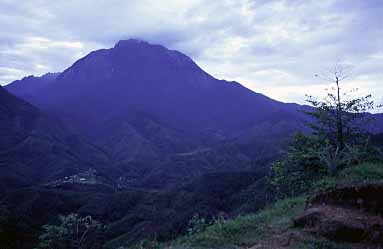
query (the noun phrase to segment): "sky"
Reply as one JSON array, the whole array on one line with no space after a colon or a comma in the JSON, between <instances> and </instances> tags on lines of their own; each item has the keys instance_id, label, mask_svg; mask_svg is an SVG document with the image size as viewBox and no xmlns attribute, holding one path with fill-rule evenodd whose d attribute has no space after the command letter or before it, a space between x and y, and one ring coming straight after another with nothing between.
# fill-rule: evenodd
<instances>
[{"instance_id":1,"label":"sky","mask_svg":"<svg viewBox=\"0 0 383 249\"><path fill-rule=\"evenodd\" d=\"M346 73L350 76L342 84L344 89L359 88L359 95L372 93L377 103L383 100L383 1L379 0L201 0L26 0L19 1L8 0L0 0L0 84L5 85L10 82L28 75L41 75L48 72L60 72L91 51L102 48L112 47L119 39L137 38L183 52L189 56L206 71L217 78L237 81L256 92L262 93L280 101L304 103L306 94L316 95L321 93L332 84L326 80L329 70L336 65L344 65L350 70ZM325 77L314 77L318 74Z\"/></svg>"}]
</instances>

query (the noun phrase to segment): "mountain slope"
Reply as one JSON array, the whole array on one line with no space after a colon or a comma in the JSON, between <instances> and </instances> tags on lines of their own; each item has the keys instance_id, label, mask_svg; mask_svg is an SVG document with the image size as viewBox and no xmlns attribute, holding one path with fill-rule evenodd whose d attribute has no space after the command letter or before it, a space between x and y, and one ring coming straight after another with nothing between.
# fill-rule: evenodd
<instances>
[{"instance_id":1,"label":"mountain slope","mask_svg":"<svg viewBox=\"0 0 383 249\"><path fill-rule=\"evenodd\" d=\"M76 62L63 72L53 77L42 77L41 82L31 77L11 83L7 87L12 93L25 99L45 111L64 120L67 124L84 134L94 143L107 150L113 163L126 172L128 178L144 179L154 179L161 182L169 171L179 180L213 171L248 167L254 160L261 164L269 161L270 155L278 152L282 140L291 133L303 128L302 115L296 111L301 107L294 104L284 104L252 91L235 82L220 81L205 72L187 56L179 52L138 40L119 41L113 48L94 51ZM210 161L202 154L194 151L213 151L217 154L227 150L223 148L229 143L248 148L256 144L260 151L238 152L235 160ZM179 164L174 160L180 153L187 162ZM221 158L231 158L230 152ZM175 166L189 164L187 168ZM23 88L28 84L28 91Z\"/></svg>"},{"instance_id":2,"label":"mountain slope","mask_svg":"<svg viewBox=\"0 0 383 249\"><path fill-rule=\"evenodd\" d=\"M107 166L107 157L102 151L72 133L64 126L59 122L46 116L37 109L28 103L19 99L0 87L0 192L16 188L46 183L53 180L92 168L99 169L105 173L105 166Z\"/></svg>"},{"instance_id":3,"label":"mountain slope","mask_svg":"<svg viewBox=\"0 0 383 249\"><path fill-rule=\"evenodd\" d=\"M37 91L43 88L56 79L59 74L60 73L47 73L47 74L40 76L42 77L29 76L25 77L20 80L16 80L11 84L6 87L8 91L13 93L17 95L19 97L25 99L23 98L28 98L33 96Z\"/></svg>"},{"instance_id":4,"label":"mountain slope","mask_svg":"<svg viewBox=\"0 0 383 249\"><path fill-rule=\"evenodd\" d=\"M111 119L124 117L138 111L149 114L178 128L183 128L203 130L221 130L235 132L251 127L256 122L272 119L277 122L279 117L287 118L289 112L297 110L298 106L294 105L287 105L253 92L236 82L229 82L215 79L200 68L188 57L176 51L172 51L160 46L136 40L119 41L114 48L95 51L79 60L59 75L55 80L44 87L35 89L34 93L26 97L15 85L26 84L21 81L10 84L7 88L16 95L24 97L41 108L61 113L70 112L73 118L79 121L88 121L86 129L101 125Z\"/></svg>"},{"instance_id":5,"label":"mountain slope","mask_svg":"<svg viewBox=\"0 0 383 249\"><path fill-rule=\"evenodd\" d=\"M383 243L382 239L383 227L381 217L382 207L383 175L382 164L365 163L348 168L324 179L313 189L301 196L279 200L259 211L249 215L243 215L227 220L218 220L213 224L197 231L191 235L181 235L170 242L160 243L156 241L145 243L155 248L200 249L228 248L275 249L318 248L335 249L375 249L382 248ZM127 242L125 248L137 248L143 243L131 246Z\"/></svg>"},{"instance_id":6,"label":"mountain slope","mask_svg":"<svg viewBox=\"0 0 383 249\"><path fill-rule=\"evenodd\" d=\"M110 248L118 248L119 242L125 242L136 243L143 239L150 239L154 238L169 239L175 235L184 232L193 216L197 214L201 217L210 218L222 213L229 217L237 215L239 210L243 213L257 210L265 205L268 201L267 197L263 194L266 188L265 180L253 172L241 172L237 173L228 172L205 175L185 185L164 191L153 191L133 188L119 192L98 189L98 192L88 187L71 185L53 187L49 186L20 189L9 193L0 198L0 205L11 213L10 217L16 217L22 221L17 224L22 224L13 235L20 241L24 241L25 246L16 248L33 248L34 241L38 236L41 226L54 220L58 215L74 212L83 215L90 215L106 225L105 236L105 242L109 242ZM4 246L4 241L10 241L9 236L2 240L5 231L9 230L9 225L4 226L0 220L0 246Z\"/></svg>"},{"instance_id":7,"label":"mountain slope","mask_svg":"<svg viewBox=\"0 0 383 249\"><path fill-rule=\"evenodd\" d=\"M57 116L90 140L108 152L111 164L125 172L122 176L126 185L150 185L157 187L184 181L202 174L216 171L239 170L265 166L276 157L289 136L299 130L303 130L306 116L298 111L309 107L278 102L263 95L252 91L237 83L216 79L204 71L186 55L160 46L137 40L125 40L117 43L113 48L94 51L77 61L70 67L60 74L47 75L40 78L30 77L11 83L7 87L12 93L25 99L51 115Z\"/></svg>"}]
</instances>

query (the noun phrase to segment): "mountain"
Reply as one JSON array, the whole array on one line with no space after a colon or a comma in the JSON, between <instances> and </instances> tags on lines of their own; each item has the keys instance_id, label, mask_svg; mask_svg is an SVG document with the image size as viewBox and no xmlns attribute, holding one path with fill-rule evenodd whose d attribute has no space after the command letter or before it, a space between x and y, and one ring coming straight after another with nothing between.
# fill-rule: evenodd
<instances>
[{"instance_id":1,"label":"mountain","mask_svg":"<svg viewBox=\"0 0 383 249\"><path fill-rule=\"evenodd\" d=\"M11 84L7 86L7 90L10 92L17 93L17 96L21 98L25 98L32 97L35 93L37 91L43 88L56 79L59 74L60 73L48 73L41 76L42 77L29 76L25 77L20 80L15 81Z\"/></svg>"},{"instance_id":2,"label":"mountain","mask_svg":"<svg viewBox=\"0 0 383 249\"><path fill-rule=\"evenodd\" d=\"M236 133L243 129L251 128L257 122L268 120L276 122L289 116L289 112L295 112L298 106L281 103L271 99L261 94L255 93L236 82L229 82L215 79L205 72L188 57L180 52L169 50L159 45L154 45L138 40L119 41L113 48L95 51L76 62L70 67L53 79L47 80L45 75L40 80L46 83L37 82L31 82L30 77L10 84L6 88L16 95L25 98L44 110L48 110L60 114L71 113L71 118L75 120L92 133L98 134L97 127L117 118L122 119L133 115L137 112L147 114L166 122L174 127L202 131L223 131L227 134ZM26 93L20 85L29 85ZM31 91L31 84L36 85L35 89Z\"/></svg>"},{"instance_id":3,"label":"mountain","mask_svg":"<svg viewBox=\"0 0 383 249\"><path fill-rule=\"evenodd\" d=\"M34 248L43 225L54 222L60 214L78 213L82 215L90 215L105 224L105 243L111 248L117 248L122 243L132 243L145 239L156 239L165 240L185 232L194 214L211 219L220 215L228 217L255 211L269 203L274 197L267 179L270 162L276 160L292 133L303 129L305 116L298 111L309 107L278 102L244 87L238 83L216 79L205 72L187 56L159 45L154 45L138 40L119 41L113 48L95 51L76 62L63 72L39 77L30 76L14 82L0 90L0 248ZM373 144L382 145L381 135L372 138ZM378 133L382 123L376 122L373 127Z\"/></svg>"},{"instance_id":4,"label":"mountain","mask_svg":"<svg viewBox=\"0 0 383 249\"><path fill-rule=\"evenodd\" d=\"M250 90L238 83L216 79L204 71L187 56L177 51L170 50L162 46L132 39L120 41L112 48L99 50L92 52L61 73L40 77L28 77L10 84L6 88L14 94L28 101L47 113L63 120L66 124L85 136L93 143L105 149L116 166L126 172L128 179L148 179L161 185L168 179L181 180L212 171L249 167L253 160L262 165L270 161L270 155L279 152L279 144L293 132L303 128L302 115L297 110L301 108L299 105L282 103ZM237 149L233 159L233 153L223 154L229 144L238 147L247 147L247 154ZM221 154L222 160L208 161L205 156L209 154ZM250 146L255 145L261 148L257 152L251 151ZM167 179L165 172L171 172Z\"/></svg>"},{"instance_id":5,"label":"mountain","mask_svg":"<svg viewBox=\"0 0 383 249\"><path fill-rule=\"evenodd\" d=\"M196 215L210 220L220 214L226 217L232 217L257 210L265 206L271 199L270 195L263 194L268 190L266 181L253 172L221 172L223 173L206 174L185 185L166 190L155 191L133 188L118 192L95 190L88 187L69 185L57 187L32 187L15 190L0 198L0 218L5 210L7 214L6 222L0 219L0 248L34 248L36 244L36 239L41 231L41 226L55 220L59 214L77 213L83 216L90 215L105 225L104 243L106 248L119 248L121 244L136 243L144 239L155 239L165 240L173 238L177 234L185 233L191 219Z\"/></svg>"},{"instance_id":6,"label":"mountain","mask_svg":"<svg viewBox=\"0 0 383 249\"><path fill-rule=\"evenodd\" d=\"M45 184L69 175L73 175L93 168L99 170L101 174L105 173L112 176L113 169L106 169L108 159L106 154L99 149L71 131L67 128L59 121L44 114L35 107L24 101L19 99L8 92L0 86L0 193L22 187L35 186L41 184ZM103 178L109 178L105 174Z\"/></svg>"},{"instance_id":7,"label":"mountain","mask_svg":"<svg viewBox=\"0 0 383 249\"><path fill-rule=\"evenodd\" d=\"M132 39L120 41L112 48L94 51L77 61L69 68L58 74L48 74L41 77L28 77L5 86L9 91L31 103L50 115L57 117L70 127L107 152L111 165L123 172L122 177L125 185L161 187L186 181L205 173L232 170L240 170L263 167L274 160L291 134L299 130L305 130L304 124L307 117L299 111L310 107L293 104L282 103L250 90L238 83L216 79L204 71L189 57L177 51L170 50L160 45L155 45L139 40ZM377 129L383 130L380 124Z\"/></svg>"}]
</instances>

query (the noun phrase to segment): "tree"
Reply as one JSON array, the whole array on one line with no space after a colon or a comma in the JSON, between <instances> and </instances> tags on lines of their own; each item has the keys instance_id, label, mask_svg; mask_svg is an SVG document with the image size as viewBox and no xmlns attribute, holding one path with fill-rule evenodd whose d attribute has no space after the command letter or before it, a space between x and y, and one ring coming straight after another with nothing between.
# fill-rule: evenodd
<instances>
[{"instance_id":1,"label":"tree","mask_svg":"<svg viewBox=\"0 0 383 249\"><path fill-rule=\"evenodd\" d=\"M317 98L307 94L307 101L316 109L305 113L309 115L315 119L308 126L313 129L314 134L321 137L326 140L339 151L342 151L347 143L352 144L361 142L360 135L366 134L367 123L370 116L367 112L374 108L374 103L370 94L362 97L355 97L354 94L359 89L353 89L349 91L343 91L342 85L343 81L349 77L349 67L342 65L336 64L333 69L322 75L317 75L315 76L325 80L334 85L330 89L326 89L326 95L324 99L320 100Z\"/></svg>"},{"instance_id":2,"label":"tree","mask_svg":"<svg viewBox=\"0 0 383 249\"><path fill-rule=\"evenodd\" d=\"M273 165L273 183L281 190L290 195L298 194L309 189L311 184L317 179L322 177L327 174L336 174L339 169L345 167L365 161L372 155L374 150L369 144L368 123L373 116L367 112L375 107L370 94L362 97L355 97L356 88L349 91L344 91L342 82L349 77L348 68L337 64L335 67L326 74L316 76L331 83L330 89L326 89L325 96L322 100L307 94L307 100L314 108L308 111L303 111L310 117L307 125L310 129L312 133L304 134L297 134L293 140L284 158Z\"/></svg>"},{"instance_id":3,"label":"tree","mask_svg":"<svg viewBox=\"0 0 383 249\"><path fill-rule=\"evenodd\" d=\"M59 224L55 225L50 225L48 224L43 226L44 231L39 238L39 242L38 249L88 249L101 248L100 237L101 224L90 216L82 217L77 214L70 214L66 216L59 216Z\"/></svg>"}]
</instances>

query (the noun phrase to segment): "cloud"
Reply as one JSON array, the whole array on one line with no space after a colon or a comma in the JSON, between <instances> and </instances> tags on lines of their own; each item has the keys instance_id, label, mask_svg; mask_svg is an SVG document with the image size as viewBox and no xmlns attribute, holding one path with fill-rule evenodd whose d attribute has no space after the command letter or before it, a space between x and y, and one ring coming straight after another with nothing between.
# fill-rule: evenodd
<instances>
[{"instance_id":1,"label":"cloud","mask_svg":"<svg viewBox=\"0 0 383 249\"><path fill-rule=\"evenodd\" d=\"M24 75L61 71L89 52L96 49L110 47L118 40L134 37L165 45L170 48L179 50L189 55L206 71L219 78L238 81L254 91L261 92L279 100L303 103L305 93L311 91L316 92L328 83L317 80L313 75L333 65L338 61L354 65L353 78L349 83L374 93L379 98L383 96L381 67L383 58L383 3L379 0L322 0L224 0L218 1L196 0L166 0L162 1L148 0L80 0L53 1L43 0L31 0L21 4L11 0L1 0L0 26L0 84L5 84Z\"/></svg>"}]
</instances>

